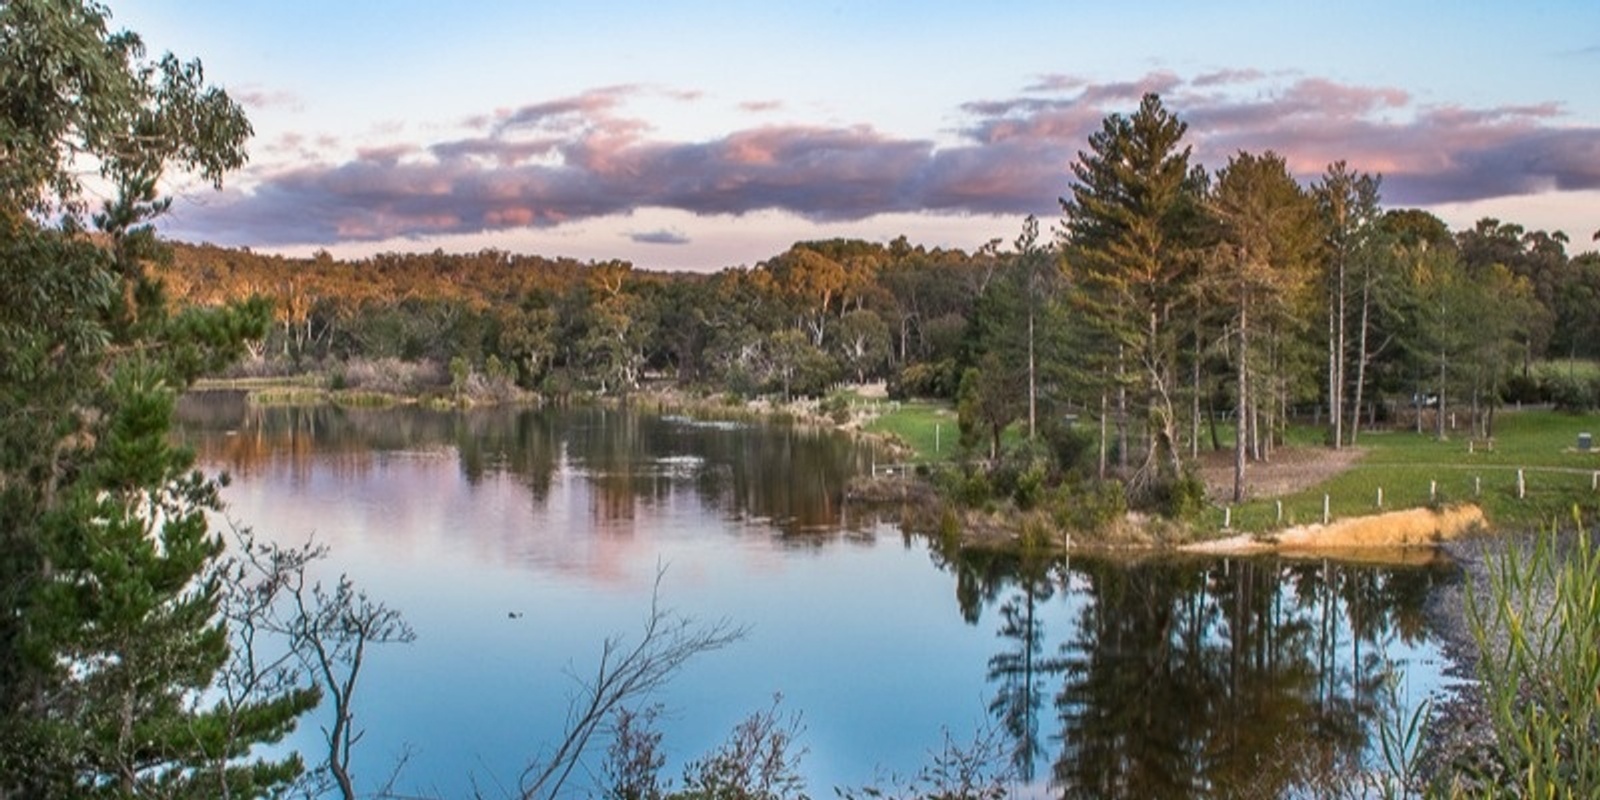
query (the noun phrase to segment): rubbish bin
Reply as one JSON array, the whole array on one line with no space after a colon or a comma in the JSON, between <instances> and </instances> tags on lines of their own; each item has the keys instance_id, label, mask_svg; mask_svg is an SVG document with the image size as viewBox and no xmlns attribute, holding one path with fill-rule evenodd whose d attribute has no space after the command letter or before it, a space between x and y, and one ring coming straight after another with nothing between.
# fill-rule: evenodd
<instances>
[{"instance_id":1,"label":"rubbish bin","mask_svg":"<svg viewBox=\"0 0 1600 800\"><path fill-rule=\"evenodd\" d=\"M1577 444L1578 451L1586 452L1591 451L1593 443L1592 436L1589 432L1578 433Z\"/></svg>"}]
</instances>

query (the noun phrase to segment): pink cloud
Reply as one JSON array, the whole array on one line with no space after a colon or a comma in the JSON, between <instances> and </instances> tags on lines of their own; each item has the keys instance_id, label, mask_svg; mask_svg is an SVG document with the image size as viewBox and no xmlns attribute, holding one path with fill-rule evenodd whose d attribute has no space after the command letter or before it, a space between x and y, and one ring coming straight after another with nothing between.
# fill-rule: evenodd
<instances>
[{"instance_id":1,"label":"pink cloud","mask_svg":"<svg viewBox=\"0 0 1600 800\"><path fill-rule=\"evenodd\" d=\"M287 91L269 89L258 86L245 86L228 92L231 97L245 107L255 109L282 108L294 111L303 110L304 102L298 95Z\"/></svg>"},{"instance_id":2,"label":"pink cloud","mask_svg":"<svg viewBox=\"0 0 1600 800\"><path fill-rule=\"evenodd\" d=\"M650 122L629 113L629 100L663 90L619 85L471 117L468 136L426 143L400 142L363 149L345 163L256 171L257 185L184 210L177 235L250 245L305 244L535 227L659 207L697 214L743 214L776 209L818 221L859 220L882 214L926 212L1053 216L1070 179L1070 165L1108 114L1132 112L1145 92L1161 92L1165 105L1187 122L1195 160L1214 169L1239 150L1275 150L1303 180L1313 180L1331 161L1346 160L1356 169L1383 173L1386 201L1402 205L1464 201L1558 189L1600 189L1600 128L1570 123L1556 102L1485 108L1424 105L1398 87L1350 85L1317 76L1276 79L1253 70L1222 70L1191 79L1158 71L1128 81L1093 83L1070 76L1043 76L1020 96L977 99L958 108L966 118L953 145L887 135L868 125L751 127L702 141L673 141L654 135ZM647 231L646 240L671 240Z\"/></svg>"}]
</instances>

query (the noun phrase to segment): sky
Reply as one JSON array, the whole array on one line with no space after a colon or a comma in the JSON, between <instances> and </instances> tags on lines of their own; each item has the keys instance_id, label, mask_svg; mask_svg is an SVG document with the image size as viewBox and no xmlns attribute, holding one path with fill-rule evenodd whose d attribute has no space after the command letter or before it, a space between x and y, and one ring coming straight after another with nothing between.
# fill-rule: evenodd
<instances>
[{"instance_id":1,"label":"sky","mask_svg":"<svg viewBox=\"0 0 1600 800\"><path fill-rule=\"evenodd\" d=\"M248 165L216 192L201 181L174 175L166 188L178 198L162 229L173 238L296 255L323 249L343 258L399 251L471 252L486 248L584 260L625 259L645 269L705 271L760 262L802 240L847 237L967 249L1016 237L1029 213L1054 225L1071 181L1070 166L1107 114L1131 112L1149 91L1186 122L1194 160L1215 172L1239 151L1276 151L1308 186L1335 160L1381 176L1385 206L1428 209L1459 230L1486 216L1571 236L1570 252L1589 250L1600 223L1600 2L1362 0L1279 2L897 2L725 2L310 0L110 0L113 26L139 32L150 51L201 59L208 79L242 102L255 128Z\"/></svg>"}]
</instances>

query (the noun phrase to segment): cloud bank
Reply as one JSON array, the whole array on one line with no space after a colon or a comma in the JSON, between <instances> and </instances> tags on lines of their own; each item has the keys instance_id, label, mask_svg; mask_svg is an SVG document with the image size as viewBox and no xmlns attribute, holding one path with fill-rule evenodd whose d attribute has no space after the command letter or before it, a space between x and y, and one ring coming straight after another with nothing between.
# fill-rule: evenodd
<instances>
[{"instance_id":1,"label":"cloud bank","mask_svg":"<svg viewBox=\"0 0 1600 800\"><path fill-rule=\"evenodd\" d=\"M1196 160L1215 170L1237 151L1276 150L1303 180L1312 180L1333 160L1384 176L1385 203L1394 206L1439 204L1544 192L1600 188L1600 127L1567 123L1557 103L1483 109L1423 104L1403 89L1349 85L1313 77L1230 70L1187 77L1161 70L1126 82L1097 83L1072 75L1041 75L1014 97L970 101L954 111L962 121L947 141L890 136L870 126L756 125L704 141L674 141L655 136L648 120L630 113L629 102L653 91L634 86L611 87L462 120L458 135L434 141L394 141L367 147L338 162L298 159L254 168L240 187L187 204L168 233L226 244L281 246L431 237L545 227L657 207L704 216L779 211L824 224L898 213L1053 216L1068 185L1070 164L1107 114L1130 112L1144 92L1160 92L1166 105L1188 123ZM635 234L638 242L680 243L688 238L673 230ZM694 92L677 92L671 99L690 104L702 101ZM305 153L297 140L267 151ZM751 105L757 112L778 108L769 101Z\"/></svg>"}]
</instances>

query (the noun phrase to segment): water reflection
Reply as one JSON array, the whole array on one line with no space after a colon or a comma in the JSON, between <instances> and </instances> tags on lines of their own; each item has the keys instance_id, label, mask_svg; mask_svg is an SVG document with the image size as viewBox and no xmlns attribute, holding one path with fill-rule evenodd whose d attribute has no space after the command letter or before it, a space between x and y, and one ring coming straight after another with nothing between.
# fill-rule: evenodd
<instances>
[{"instance_id":1,"label":"water reflection","mask_svg":"<svg viewBox=\"0 0 1600 800\"><path fill-rule=\"evenodd\" d=\"M841 496L848 477L868 468L872 454L849 437L802 427L700 421L637 411L593 408L491 409L460 413L412 408L361 409L330 406L254 406L239 393L211 392L184 396L179 411L183 434L204 463L221 466L234 476L248 479L269 469L300 483L311 480L315 469L331 470L337 478L362 478L387 460L433 457L457 458L466 483L476 486L488 478L509 475L525 486L535 503L543 503L563 474L584 478L592 522L612 533L627 533L641 506L665 503L683 486L692 486L704 504L735 518L765 521L787 534L837 530L845 520Z\"/></svg>"},{"instance_id":2,"label":"water reflection","mask_svg":"<svg viewBox=\"0 0 1600 800\"><path fill-rule=\"evenodd\" d=\"M963 617L974 623L993 610L998 650L987 662L993 720L1010 735L1012 761L1021 777L1065 798L1281 796L1292 787L1291 759L1318 752L1326 759L1363 758L1371 752L1391 658L1404 658L1426 642L1422 605L1430 588L1453 574L1445 565L1388 568L1266 558L1052 559L1041 556L970 552L940 558L954 574ZM1065 606L1067 624L1047 629L1053 607Z\"/></svg>"},{"instance_id":3,"label":"water reflection","mask_svg":"<svg viewBox=\"0 0 1600 800\"><path fill-rule=\"evenodd\" d=\"M1362 755L1370 749L1387 660L1408 660L1408 674L1437 678L1421 610L1431 586L1450 576L1444 567L1379 568L1274 560L1052 558L1042 554L962 551L851 517L840 501L848 476L867 469L871 454L845 438L792 427L704 423L636 411L496 409L470 412L248 406L238 395L187 396L180 410L184 436L206 465L235 475L226 495L243 519L294 542L315 531L349 570L414 621L420 640L370 676L366 775L383 774L408 743L423 748L409 768L422 793L466 797L473 768L514 775L534 747L558 734L571 671L606 635L633 630L661 563L673 564L672 603L709 619L731 614L760 638L699 665L673 684L667 703L683 713L665 733L691 756L776 691L805 715L814 794L920 768L944 726L960 740L982 716L1004 734L1023 794L1077 798L1281 796L1291 760L1309 753ZM847 547L832 533L860 529Z\"/></svg>"}]
</instances>

